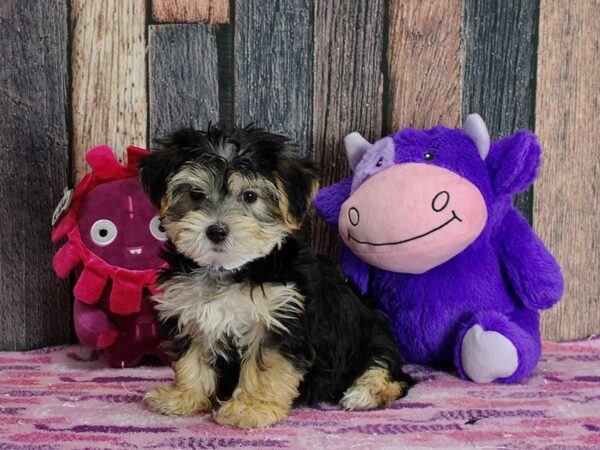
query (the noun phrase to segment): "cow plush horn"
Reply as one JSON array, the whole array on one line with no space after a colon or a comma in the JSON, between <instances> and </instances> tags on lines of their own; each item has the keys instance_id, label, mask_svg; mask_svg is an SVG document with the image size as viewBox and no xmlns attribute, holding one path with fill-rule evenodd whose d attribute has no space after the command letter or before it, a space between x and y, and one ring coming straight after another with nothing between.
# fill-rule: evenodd
<instances>
[{"instance_id":1,"label":"cow plush horn","mask_svg":"<svg viewBox=\"0 0 600 450\"><path fill-rule=\"evenodd\" d=\"M344 137L344 142L346 150L347 157L352 170L354 170L366 152L372 145L357 132L353 132Z\"/></svg>"},{"instance_id":2,"label":"cow plush horn","mask_svg":"<svg viewBox=\"0 0 600 450\"><path fill-rule=\"evenodd\" d=\"M471 139L475 144L480 155L483 160L487 157L490 146L490 139L488 130L483 120L479 114L474 113L467 116L467 117L463 125L463 130Z\"/></svg>"}]
</instances>

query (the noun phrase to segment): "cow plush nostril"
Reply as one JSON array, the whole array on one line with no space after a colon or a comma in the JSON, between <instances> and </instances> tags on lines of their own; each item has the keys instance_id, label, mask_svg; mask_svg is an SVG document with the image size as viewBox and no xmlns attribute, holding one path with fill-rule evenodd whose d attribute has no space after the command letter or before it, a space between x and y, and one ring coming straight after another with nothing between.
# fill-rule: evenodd
<instances>
[{"instance_id":1,"label":"cow plush nostril","mask_svg":"<svg viewBox=\"0 0 600 450\"><path fill-rule=\"evenodd\" d=\"M353 207L351 207L348 212L349 221L353 226L357 226L359 222L360 218L359 212L357 208Z\"/></svg>"},{"instance_id":2,"label":"cow plush nostril","mask_svg":"<svg viewBox=\"0 0 600 450\"><path fill-rule=\"evenodd\" d=\"M450 194L446 191L442 191L435 195L435 196L432 201L431 206L434 211L439 212L443 210L448 205L450 198Z\"/></svg>"}]
</instances>

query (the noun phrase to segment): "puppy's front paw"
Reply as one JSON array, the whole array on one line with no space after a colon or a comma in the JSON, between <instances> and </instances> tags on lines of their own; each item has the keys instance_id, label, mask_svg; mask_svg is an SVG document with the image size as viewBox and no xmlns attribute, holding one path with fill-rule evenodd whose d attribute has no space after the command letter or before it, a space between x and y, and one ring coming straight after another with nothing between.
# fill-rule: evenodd
<instances>
[{"instance_id":1,"label":"puppy's front paw","mask_svg":"<svg viewBox=\"0 0 600 450\"><path fill-rule=\"evenodd\" d=\"M187 416L195 414L201 411L209 411L211 408L211 401L204 395L194 391L178 389L170 385L163 385L145 394L143 400L148 408L156 412L167 415L174 415Z\"/></svg>"},{"instance_id":2,"label":"puppy's front paw","mask_svg":"<svg viewBox=\"0 0 600 450\"><path fill-rule=\"evenodd\" d=\"M277 423L289 415L289 409L274 404L261 401L248 396L238 396L224 403L220 409L214 413L213 417L219 424L233 427L244 428L256 428L269 426Z\"/></svg>"}]
</instances>

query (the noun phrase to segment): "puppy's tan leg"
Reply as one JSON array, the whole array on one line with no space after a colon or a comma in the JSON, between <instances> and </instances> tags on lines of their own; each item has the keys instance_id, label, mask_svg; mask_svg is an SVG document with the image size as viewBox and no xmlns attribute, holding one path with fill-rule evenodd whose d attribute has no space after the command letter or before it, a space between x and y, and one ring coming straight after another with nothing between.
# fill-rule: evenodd
<instances>
[{"instance_id":1,"label":"puppy's tan leg","mask_svg":"<svg viewBox=\"0 0 600 450\"><path fill-rule=\"evenodd\" d=\"M244 364L241 371L239 383L230 400L224 403L214 415L215 420L220 424L243 428L263 427L277 423L288 415L291 409L293 401L299 394L298 388L304 374L298 372L289 361L276 351L268 350L263 355L264 368L258 367L255 357L251 357Z\"/></svg>"},{"instance_id":2,"label":"puppy's tan leg","mask_svg":"<svg viewBox=\"0 0 600 450\"><path fill-rule=\"evenodd\" d=\"M343 407L350 410L361 409L368 409L382 407L387 405L399 397L408 386L404 382L393 381L387 368L376 366L372 366L356 379L350 388L346 390L340 402Z\"/></svg>"},{"instance_id":3,"label":"puppy's tan leg","mask_svg":"<svg viewBox=\"0 0 600 450\"><path fill-rule=\"evenodd\" d=\"M172 384L160 386L145 394L144 399L145 404L152 410L167 415L192 415L200 411L209 411L211 407L210 397L214 394L216 386L216 375L203 356L201 349L197 345L193 345L178 361L174 363L175 379Z\"/></svg>"}]
</instances>

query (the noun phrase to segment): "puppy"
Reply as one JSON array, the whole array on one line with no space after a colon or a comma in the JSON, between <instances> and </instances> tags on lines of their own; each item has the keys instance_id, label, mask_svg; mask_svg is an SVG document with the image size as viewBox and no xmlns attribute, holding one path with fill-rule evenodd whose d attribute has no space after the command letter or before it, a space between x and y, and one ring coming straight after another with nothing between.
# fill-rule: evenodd
<instances>
[{"instance_id":1,"label":"puppy","mask_svg":"<svg viewBox=\"0 0 600 450\"><path fill-rule=\"evenodd\" d=\"M161 148L142 159L140 165L141 182L150 198L161 211L162 224L171 245L164 256L170 267L160 275L158 282L161 293L154 298L163 323L166 345L174 360L175 381L145 394L144 401L150 409L165 414L188 415L211 410L217 423L238 427L262 427L277 423L288 415L294 404L311 404L321 401L338 402L347 409L366 409L384 406L405 394L412 381L402 370L397 345L385 319L360 298L335 265L314 255L292 236L299 229L317 188L316 172L312 164L300 158L287 138L252 127L228 130L213 126L207 132L184 128L160 141Z\"/></svg>"}]
</instances>

